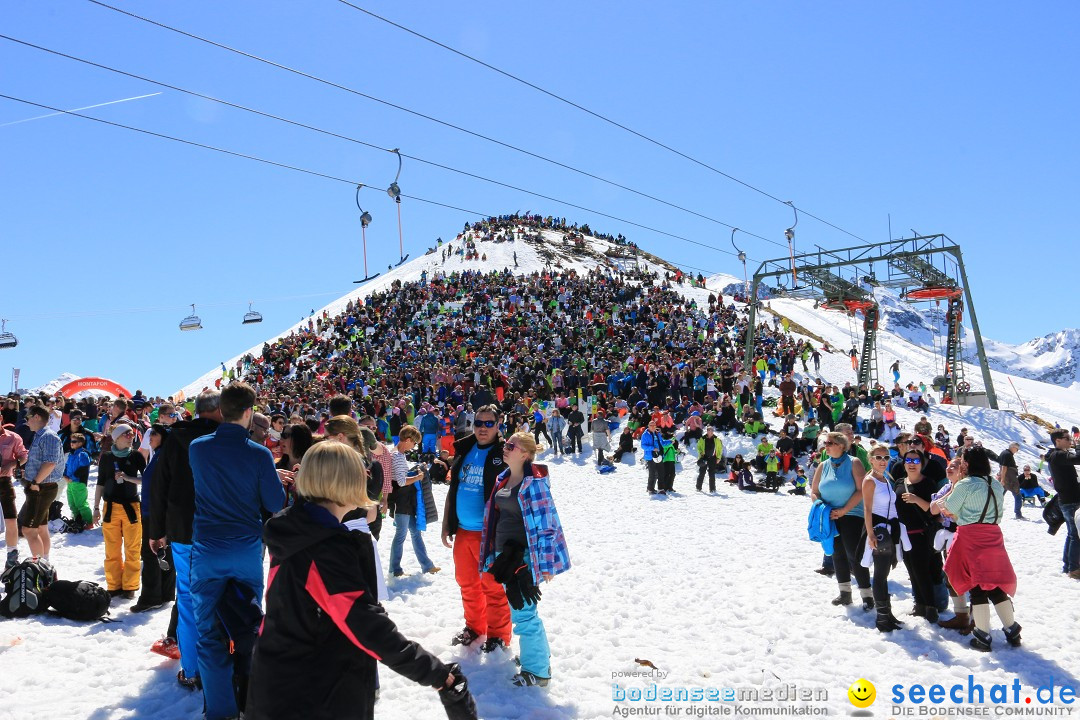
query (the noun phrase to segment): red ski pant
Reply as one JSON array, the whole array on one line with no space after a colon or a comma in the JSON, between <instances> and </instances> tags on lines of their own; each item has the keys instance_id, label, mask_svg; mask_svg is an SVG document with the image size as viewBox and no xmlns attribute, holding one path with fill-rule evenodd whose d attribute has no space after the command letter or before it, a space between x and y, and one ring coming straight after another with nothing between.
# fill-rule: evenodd
<instances>
[{"instance_id":1,"label":"red ski pant","mask_svg":"<svg viewBox=\"0 0 1080 720\"><path fill-rule=\"evenodd\" d=\"M509 647L511 639L511 618L510 609L503 586L495 580L490 573L480 573L480 548L481 532L459 529L454 540L453 549L456 582L460 585L466 626L480 634L486 635L490 638L501 638Z\"/></svg>"}]
</instances>

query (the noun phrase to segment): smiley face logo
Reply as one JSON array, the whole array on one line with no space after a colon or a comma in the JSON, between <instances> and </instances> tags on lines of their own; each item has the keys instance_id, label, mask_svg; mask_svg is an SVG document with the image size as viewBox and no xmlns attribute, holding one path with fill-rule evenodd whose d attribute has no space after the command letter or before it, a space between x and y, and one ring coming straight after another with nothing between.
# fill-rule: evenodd
<instances>
[{"instance_id":1,"label":"smiley face logo","mask_svg":"<svg viewBox=\"0 0 1080 720\"><path fill-rule=\"evenodd\" d=\"M858 708L866 708L873 704L876 698L876 690L873 684L864 679L860 678L851 685L848 690L848 698L852 705Z\"/></svg>"}]
</instances>

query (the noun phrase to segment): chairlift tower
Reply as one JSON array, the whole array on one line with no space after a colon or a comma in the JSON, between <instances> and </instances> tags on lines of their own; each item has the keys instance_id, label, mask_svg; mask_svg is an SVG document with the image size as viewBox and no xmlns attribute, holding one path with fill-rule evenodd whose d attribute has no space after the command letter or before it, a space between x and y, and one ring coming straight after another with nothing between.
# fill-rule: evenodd
<instances>
[{"instance_id":1,"label":"chairlift tower","mask_svg":"<svg viewBox=\"0 0 1080 720\"><path fill-rule=\"evenodd\" d=\"M969 315L985 390L985 404L994 409L999 408L960 247L944 234L917 235L913 237L832 250L819 248L812 252L764 261L753 274L749 322L745 348L746 363L752 363L755 343L757 294L763 281L784 277L796 271L806 284L792 292L783 293L783 297L824 299L826 306L863 311L864 338L859 367L859 382L870 386L871 378L876 378L876 334L880 312L870 292L837 274L841 268L855 268L859 275L877 278L874 271L876 265L884 263L887 269L887 280L874 280L879 285L902 289L902 298L910 302L947 299L948 336L945 353L946 374L940 379L955 402L962 404L980 404L981 394L972 391L964 376L962 353L962 322L965 305ZM951 261L955 266L955 274L950 274L946 265Z\"/></svg>"}]
</instances>

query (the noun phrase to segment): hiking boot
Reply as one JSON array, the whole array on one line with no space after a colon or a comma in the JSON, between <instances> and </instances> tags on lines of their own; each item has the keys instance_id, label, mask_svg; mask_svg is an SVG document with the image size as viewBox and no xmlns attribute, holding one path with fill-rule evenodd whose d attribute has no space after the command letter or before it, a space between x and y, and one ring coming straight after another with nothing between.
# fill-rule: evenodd
<instances>
[{"instance_id":1,"label":"hiking boot","mask_svg":"<svg viewBox=\"0 0 1080 720\"><path fill-rule=\"evenodd\" d=\"M5 567L5 571L13 567L19 563L18 556L18 548L13 548L8 551L6 561Z\"/></svg>"},{"instance_id":2,"label":"hiking boot","mask_svg":"<svg viewBox=\"0 0 1080 720\"><path fill-rule=\"evenodd\" d=\"M404 571L403 570L400 570L393 572L393 576L396 577L401 577L405 575Z\"/></svg>"},{"instance_id":3,"label":"hiking boot","mask_svg":"<svg viewBox=\"0 0 1080 720\"><path fill-rule=\"evenodd\" d=\"M436 574L440 572L442 568L438 566L434 566L426 571L424 571L428 574Z\"/></svg>"},{"instance_id":4,"label":"hiking boot","mask_svg":"<svg viewBox=\"0 0 1080 720\"><path fill-rule=\"evenodd\" d=\"M871 597L864 597L862 600L862 606L863 610L867 612L875 609L875 600Z\"/></svg>"},{"instance_id":5,"label":"hiking boot","mask_svg":"<svg viewBox=\"0 0 1080 720\"><path fill-rule=\"evenodd\" d=\"M852 604L852 595L851 591L843 591L842 589L837 597L830 602L835 606L847 606Z\"/></svg>"},{"instance_id":6,"label":"hiking boot","mask_svg":"<svg viewBox=\"0 0 1080 720\"><path fill-rule=\"evenodd\" d=\"M927 609L925 605L919 603L915 603L912 610L909 613L909 615L920 617L925 617L926 615Z\"/></svg>"},{"instance_id":7,"label":"hiking boot","mask_svg":"<svg viewBox=\"0 0 1080 720\"><path fill-rule=\"evenodd\" d=\"M468 647L478 640L482 636L470 628L466 626L461 632L454 636L451 642L452 646L461 645Z\"/></svg>"},{"instance_id":8,"label":"hiking boot","mask_svg":"<svg viewBox=\"0 0 1080 720\"><path fill-rule=\"evenodd\" d=\"M520 687L527 686L536 686L545 687L549 684L550 678L541 677L524 670L512 677L513 684Z\"/></svg>"},{"instance_id":9,"label":"hiking boot","mask_svg":"<svg viewBox=\"0 0 1080 720\"><path fill-rule=\"evenodd\" d=\"M971 618L969 613L957 613L954 617L947 620L942 620L937 623L940 628L959 630L962 634L969 634L971 626Z\"/></svg>"},{"instance_id":10,"label":"hiking boot","mask_svg":"<svg viewBox=\"0 0 1080 720\"><path fill-rule=\"evenodd\" d=\"M182 669L177 673L177 681L179 685L185 689L192 691L202 689L201 681L199 677L189 678L186 677Z\"/></svg>"},{"instance_id":11,"label":"hiking boot","mask_svg":"<svg viewBox=\"0 0 1080 720\"><path fill-rule=\"evenodd\" d=\"M166 637L154 642L151 648L151 652L158 654L171 659L180 660L180 650L177 642L174 638Z\"/></svg>"},{"instance_id":12,"label":"hiking boot","mask_svg":"<svg viewBox=\"0 0 1080 720\"><path fill-rule=\"evenodd\" d=\"M130 612L139 613L154 609L160 608L164 605L164 601L158 601L143 599L141 599L128 608Z\"/></svg>"},{"instance_id":13,"label":"hiking boot","mask_svg":"<svg viewBox=\"0 0 1080 720\"><path fill-rule=\"evenodd\" d=\"M488 638L483 644L481 648L482 652L486 654L498 650L509 650L507 644L500 638Z\"/></svg>"},{"instance_id":14,"label":"hiking boot","mask_svg":"<svg viewBox=\"0 0 1080 720\"><path fill-rule=\"evenodd\" d=\"M109 590L108 592L111 599L117 598L122 596L124 591L119 589L114 590Z\"/></svg>"},{"instance_id":15,"label":"hiking boot","mask_svg":"<svg viewBox=\"0 0 1080 720\"><path fill-rule=\"evenodd\" d=\"M926 606L924 618L931 623L937 623L939 616L939 612L936 606Z\"/></svg>"},{"instance_id":16,"label":"hiking boot","mask_svg":"<svg viewBox=\"0 0 1080 720\"><path fill-rule=\"evenodd\" d=\"M877 608L876 627L879 632L891 632L901 628L892 616L890 610L889 606L883 606Z\"/></svg>"},{"instance_id":17,"label":"hiking boot","mask_svg":"<svg viewBox=\"0 0 1080 720\"><path fill-rule=\"evenodd\" d=\"M813 572L829 577L833 577L836 572L832 569L823 567L819 567Z\"/></svg>"},{"instance_id":18,"label":"hiking boot","mask_svg":"<svg viewBox=\"0 0 1080 720\"><path fill-rule=\"evenodd\" d=\"M1018 623L1014 622L1010 627L1003 629L1008 644L1013 647L1019 647L1021 644L1021 638L1020 633L1022 628Z\"/></svg>"},{"instance_id":19,"label":"hiking boot","mask_svg":"<svg viewBox=\"0 0 1080 720\"><path fill-rule=\"evenodd\" d=\"M991 637L988 633L976 628L972 632L972 637L969 644L973 648L981 652L990 652L992 648L991 641Z\"/></svg>"},{"instance_id":20,"label":"hiking boot","mask_svg":"<svg viewBox=\"0 0 1080 720\"><path fill-rule=\"evenodd\" d=\"M1069 578L1080 580L1080 568L1079 568L1067 573Z\"/></svg>"},{"instance_id":21,"label":"hiking boot","mask_svg":"<svg viewBox=\"0 0 1080 720\"><path fill-rule=\"evenodd\" d=\"M132 590L123 590L119 592L123 599L130 600L135 600L137 596L136 591Z\"/></svg>"}]
</instances>

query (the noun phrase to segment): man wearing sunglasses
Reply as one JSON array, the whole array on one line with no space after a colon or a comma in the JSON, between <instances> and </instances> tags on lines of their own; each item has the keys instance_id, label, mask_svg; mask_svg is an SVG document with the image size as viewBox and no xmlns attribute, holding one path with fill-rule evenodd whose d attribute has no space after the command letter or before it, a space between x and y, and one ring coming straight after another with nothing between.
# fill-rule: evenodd
<instances>
[{"instance_id":1,"label":"man wearing sunglasses","mask_svg":"<svg viewBox=\"0 0 1080 720\"><path fill-rule=\"evenodd\" d=\"M1080 464L1080 457L1067 430L1058 428L1052 431L1050 437L1054 447L1044 455L1056 491L1067 530L1063 553L1063 572L1067 573L1071 578L1080 580L1080 537L1078 533L1076 515L1080 505L1080 487L1078 483L1076 466Z\"/></svg>"},{"instance_id":2,"label":"man wearing sunglasses","mask_svg":"<svg viewBox=\"0 0 1080 720\"><path fill-rule=\"evenodd\" d=\"M493 405L485 405L475 412L472 434L455 441L455 458L450 470L450 483L443 512L442 539L444 545L453 549L456 580L460 587L465 619L465 628L452 640L452 644L469 646L483 640L482 648L486 653L501 647L509 647L511 632L510 610L503 586L489 574L480 572L480 543L485 507L493 491L497 475L506 468L503 459L503 443L498 430L499 409Z\"/></svg>"}]
</instances>

